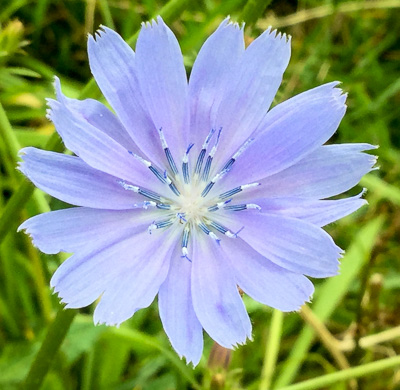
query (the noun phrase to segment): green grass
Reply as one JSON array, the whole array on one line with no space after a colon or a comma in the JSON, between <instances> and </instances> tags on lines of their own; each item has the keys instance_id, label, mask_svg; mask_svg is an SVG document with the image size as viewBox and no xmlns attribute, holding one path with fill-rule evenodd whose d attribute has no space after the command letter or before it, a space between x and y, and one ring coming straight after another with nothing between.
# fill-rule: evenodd
<instances>
[{"instance_id":1,"label":"green grass","mask_svg":"<svg viewBox=\"0 0 400 390\"><path fill-rule=\"evenodd\" d=\"M9 390L38 388L39 372L46 375L42 389L122 390L135 389L258 389L262 390L333 389L395 390L400 386L398 353L400 349L397 329L400 325L400 248L398 243L400 227L400 83L399 78L400 42L400 0L367 1L315 0L285 1L230 0L110 1L0 0L0 342L0 389ZM332 142L366 142L378 145L379 168L362 179L361 186L366 187L369 206L326 228L345 252L340 276L327 280L315 280L316 288L310 315L293 313L283 315L244 297L253 323L253 341L235 350L228 369L210 368L208 359L213 343L206 335L203 359L195 370L181 361L169 344L160 322L156 302L148 309L140 311L118 329L92 325L92 307L62 315L54 322L59 306L58 299L50 292L49 279L65 255L46 256L33 247L28 237L16 231L17 225L30 216L66 205L34 189L15 169L19 147L30 145L59 151L63 150L53 127L45 117L45 98L53 96L52 79L55 74L61 77L66 94L72 97L102 98L90 74L86 51L86 36L102 24L113 27L134 46L141 22L161 13L175 33L181 44L188 73L202 43L227 14L237 21L247 20L245 32L248 43L270 24L292 36L292 58L275 103L325 82L339 80L348 95L348 111ZM39 350L47 359L34 360ZM45 338L48 331L57 336ZM360 186L349 193L360 191Z\"/></svg>"}]
</instances>

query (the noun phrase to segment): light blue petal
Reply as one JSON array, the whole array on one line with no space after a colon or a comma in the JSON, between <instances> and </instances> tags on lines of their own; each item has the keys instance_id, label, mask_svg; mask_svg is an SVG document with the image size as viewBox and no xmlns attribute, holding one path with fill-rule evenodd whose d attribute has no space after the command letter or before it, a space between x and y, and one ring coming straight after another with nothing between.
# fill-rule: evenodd
<instances>
[{"instance_id":1,"label":"light blue petal","mask_svg":"<svg viewBox=\"0 0 400 390\"><path fill-rule=\"evenodd\" d=\"M105 97L112 107L129 134L138 146L154 163L161 164L163 160L160 151L160 143L157 131L150 119L146 110L143 106L143 99L138 82L135 55L133 51L125 41L114 31L103 26L102 29L96 32L95 37L89 36L88 45L89 64L96 81Z\"/></svg>"},{"instance_id":2,"label":"light blue petal","mask_svg":"<svg viewBox=\"0 0 400 390\"><path fill-rule=\"evenodd\" d=\"M289 217L298 218L321 227L336 221L354 212L364 205L368 204L367 200L361 199L363 192L356 196L344 199L334 200L313 200L305 198L271 198L255 199L251 201L260 206L262 213L273 214L277 214ZM258 211L248 210L257 214Z\"/></svg>"},{"instance_id":3,"label":"light blue petal","mask_svg":"<svg viewBox=\"0 0 400 390\"><path fill-rule=\"evenodd\" d=\"M191 111L190 141L194 143L199 152L207 136L211 129L216 128L215 117L215 111L224 96L226 86L232 78L231 73L244 51L243 29L236 24L229 22L229 18L226 18L220 25L216 31L206 40L196 58L190 75L189 84L189 91Z\"/></svg>"},{"instance_id":4,"label":"light blue petal","mask_svg":"<svg viewBox=\"0 0 400 390\"><path fill-rule=\"evenodd\" d=\"M245 343L246 339L251 337L251 324L244 305L237 288L236 281L227 261L214 240L198 229L195 233L193 240L192 273L192 283L191 288L193 300L193 304L196 315L205 330L217 343L226 348L232 348L239 344Z\"/></svg>"},{"instance_id":5,"label":"light blue petal","mask_svg":"<svg viewBox=\"0 0 400 390\"><path fill-rule=\"evenodd\" d=\"M162 128L169 146L176 160L180 160L189 143L187 138L189 126L188 90L186 73L181 52L178 41L170 29L166 26L160 16L157 20L143 24L138 39L136 47L136 63L137 75L144 103L156 129Z\"/></svg>"},{"instance_id":6,"label":"light blue petal","mask_svg":"<svg viewBox=\"0 0 400 390\"><path fill-rule=\"evenodd\" d=\"M276 30L268 29L251 43L237 65L225 87L224 97L219 107L216 117L216 128L222 127L222 141L224 153L219 153L216 157L216 161L222 162L237 150L255 130L259 126L266 114L282 81L283 74L288 64L290 57L290 40L285 35L277 34Z\"/></svg>"},{"instance_id":7,"label":"light blue petal","mask_svg":"<svg viewBox=\"0 0 400 390\"><path fill-rule=\"evenodd\" d=\"M126 267L108 284L94 313L94 323L104 323L108 325L118 325L132 316L138 310L149 306L153 301L168 273L171 257L177 241L177 229L172 231L156 232L150 235L146 232L142 235L140 240L132 244L126 252L121 252L119 256L125 256L124 260Z\"/></svg>"},{"instance_id":8,"label":"light blue petal","mask_svg":"<svg viewBox=\"0 0 400 390\"><path fill-rule=\"evenodd\" d=\"M76 154L89 165L94 168L109 174L128 181L133 184L149 188L157 192L162 185L159 181L142 162L132 156L127 149L96 127L92 125L82 117L74 114L68 107L63 100L59 101L49 100L48 103L51 109L48 113L48 117L53 121L57 130L63 139L65 146Z\"/></svg>"},{"instance_id":9,"label":"light blue petal","mask_svg":"<svg viewBox=\"0 0 400 390\"><path fill-rule=\"evenodd\" d=\"M291 167L274 175L261 180L261 185L251 194L252 198L271 197L304 197L317 199L326 198L337 195L346 191L358 184L360 180L364 175L372 170L376 162L376 156L361 152L377 148L368 144L338 144L322 146L299 162Z\"/></svg>"},{"instance_id":10,"label":"light blue petal","mask_svg":"<svg viewBox=\"0 0 400 390\"><path fill-rule=\"evenodd\" d=\"M193 308L191 292L191 263L185 258L181 258L181 246L179 242L172 257L169 272L165 282L161 285L158 298L160 315L164 329L168 336L173 347L179 355L186 358L187 363L192 362L195 367L198 364L202 355L203 343L202 326L197 318Z\"/></svg>"},{"instance_id":11,"label":"light blue petal","mask_svg":"<svg viewBox=\"0 0 400 390\"><path fill-rule=\"evenodd\" d=\"M342 251L333 241L331 237L322 229L310 223L294 218L271 214L261 213L256 214L242 211L221 216L221 223L234 231L244 227L238 236L241 238L259 253L279 266L293 272L319 278L337 275Z\"/></svg>"},{"instance_id":12,"label":"light blue petal","mask_svg":"<svg viewBox=\"0 0 400 390\"><path fill-rule=\"evenodd\" d=\"M292 311L299 310L302 305L311 298L314 290L313 284L303 275L294 273L278 266L259 254L241 239L237 237L221 244L221 248L229 259L238 284L244 292L254 299L262 303L282 311Z\"/></svg>"},{"instance_id":13,"label":"light blue petal","mask_svg":"<svg viewBox=\"0 0 400 390\"><path fill-rule=\"evenodd\" d=\"M23 223L18 230L25 230L31 237L34 245L39 248L42 252L49 254L54 254L61 251L66 252L75 252L85 250L92 246L98 247L100 241L105 239L109 240L115 235L126 229L131 229L135 226L140 227L144 231L156 217L154 211L141 208L134 210L103 210L84 207L78 207L67 209L54 211L34 216Z\"/></svg>"},{"instance_id":14,"label":"light blue petal","mask_svg":"<svg viewBox=\"0 0 400 390\"><path fill-rule=\"evenodd\" d=\"M57 100L64 103L70 112L86 121L91 125L103 132L112 138L126 149L136 151L137 147L118 118L104 105L96 100L90 99L81 100L68 98L62 93L61 88L60 81L56 76L54 82L57 98Z\"/></svg>"},{"instance_id":15,"label":"light blue petal","mask_svg":"<svg viewBox=\"0 0 400 390\"><path fill-rule=\"evenodd\" d=\"M282 171L300 161L327 141L336 130L346 110L345 101L346 97L339 88L334 88L336 83L330 83L298 95L274 107L267 115L254 135L254 140L237 160L233 169L226 177L226 186L243 184L243 179L247 183L254 182Z\"/></svg>"},{"instance_id":16,"label":"light blue petal","mask_svg":"<svg viewBox=\"0 0 400 390\"><path fill-rule=\"evenodd\" d=\"M80 158L42 150L30 147L20 150L20 156L23 160L19 165L19 169L39 188L51 195L63 201L74 205L105 209L132 209L135 203L143 201L143 197L131 191L127 191L118 183L118 179L114 177L94 169L83 162Z\"/></svg>"},{"instance_id":17,"label":"light blue petal","mask_svg":"<svg viewBox=\"0 0 400 390\"><path fill-rule=\"evenodd\" d=\"M50 283L63 302L67 304L67 308L77 308L86 306L92 303L104 292L108 285L116 280L120 280L120 275L129 271L131 266L137 264L136 254L140 254L149 235L146 229L143 229L139 226L134 225L130 229L120 230L111 238L104 237L96 243L87 247L87 249L72 256L62 263L53 276Z\"/></svg>"}]
</instances>

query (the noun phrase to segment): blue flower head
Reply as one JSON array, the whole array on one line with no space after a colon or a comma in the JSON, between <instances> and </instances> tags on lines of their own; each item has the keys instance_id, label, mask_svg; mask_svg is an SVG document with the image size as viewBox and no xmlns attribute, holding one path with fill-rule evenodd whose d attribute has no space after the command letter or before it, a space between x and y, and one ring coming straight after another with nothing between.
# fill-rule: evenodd
<instances>
[{"instance_id":1,"label":"blue flower head","mask_svg":"<svg viewBox=\"0 0 400 390\"><path fill-rule=\"evenodd\" d=\"M55 80L56 100L50 99L48 115L73 156L29 148L21 150L20 170L38 187L55 197L78 207L55 211L33 217L21 225L32 237L35 245L45 253L72 252L72 256L61 265L52 277L51 284L69 309L84 307L101 297L94 313L94 322L117 326L139 310L149 306L157 295L161 320L173 347L195 365L199 362L203 347L203 329L220 345L231 348L251 338L251 324L237 287L259 302L284 311L298 310L313 294L313 286L307 277L323 278L337 274L341 250L321 227L351 213L366 203L360 195L340 200L325 200L352 188L374 165L375 157L361 152L375 148L368 144L323 145L334 134L346 110L345 96L334 81L298 95L269 110L290 57L290 38L268 29L245 49L242 27L226 18L203 45L195 62L188 82L179 45L173 33L159 16L155 22L143 24L134 52L117 33L105 27L89 38L88 49L91 70L112 111L98 101L70 99L62 94L59 79Z\"/></svg>"}]
</instances>

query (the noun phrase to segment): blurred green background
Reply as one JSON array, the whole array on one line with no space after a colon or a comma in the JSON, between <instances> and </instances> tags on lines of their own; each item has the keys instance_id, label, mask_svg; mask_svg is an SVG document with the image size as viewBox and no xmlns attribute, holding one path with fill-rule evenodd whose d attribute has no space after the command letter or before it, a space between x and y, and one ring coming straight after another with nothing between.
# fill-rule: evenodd
<instances>
[{"instance_id":1,"label":"blurred green background","mask_svg":"<svg viewBox=\"0 0 400 390\"><path fill-rule=\"evenodd\" d=\"M246 21L245 35L247 44L270 25L292 35L292 58L275 103L325 82L339 80L348 94L348 111L332 142L366 142L378 145L379 169L366 176L351 195L366 187L369 205L326 229L346 252L340 276L327 280L315 280L316 292L312 303L300 313L282 314L244 297L253 325L253 341L233 351L230 366L219 366L218 356L209 360L212 342L207 335L202 362L194 370L179 359L170 346L159 319L156 302L148 309L140 311L118 329L92 325L92 308L83 309L75 318L59 351L41 371L49 369L42 389L122 390L135 389L276 389L390 390L400 389L400 359L396 356L400 351L400 107L400 1L340 1L174 0L167 2L152 0L67 0L0 0L0 373L0 389L8 390L20 388L60 305L49 289L49 279L65 255L47 256L35 249L26 235L16 232L17 226L29 216L68 206L32 188L16 169L18 148L29 145L61 151L62 147L54 133L54 126L45 118L46 108L45 98L54 96L52 81L54 74L61 78L65 93L71 97L102 97L91 78L86 51L86 37L102 24L114 28L133 45L141 22L161 13L180 41L189 75L196 54L204 41L226 15L239 22ZM33 389L39 387L29 382L22 388Z\"/></svg>"}]
</instances>

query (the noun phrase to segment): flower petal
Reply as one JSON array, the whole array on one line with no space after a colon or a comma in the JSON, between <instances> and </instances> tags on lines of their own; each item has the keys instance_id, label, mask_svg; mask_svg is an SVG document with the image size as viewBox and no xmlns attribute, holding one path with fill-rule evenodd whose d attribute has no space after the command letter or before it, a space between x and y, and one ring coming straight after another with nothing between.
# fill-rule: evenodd
<instances>
[{"instance_id":1,"label":"flower petal","mask_svg":"<svg viewBox=\"0 0 400 390\"><path fill-rule=\"evenodd\" d=\"M277 91L290 58L290 40L285 35L277 34L275 30L268 29L251 43L245 51L232 74L231 78L225 86L224 98L219 106L216 118L216 127L222 127L222 140L225 153L221 157L225 159L235 152L260 124L267 112Z\"/></svg>"},{"instance_id":2,"label":"flower petal","mask_svg":"<svg viewBox=\"0 0 400 390\"><path fill-rule=\"evenodd\" d=\"M89 65L96 81L105 97L112 107L129 134L141 150L155 163L162 165L162 160L160 154L161 146L157 131L150 119L146 110L143 106L143 98L138 84L135 54L125 41L117 33L110 29L103 26L101 30L97 31L95 38L89 35L88 44Z\"/></svg>"},{"instance_id":3,"label":"flower petal","mask_svg":"<svg viewBox=\"0 0 400 390\"><path fill-rule=\"evenodd\" d=\"M279 172L295 164L326 142L336 130L345 112L346 107L344 103L346 96L341 94L341 90L333 87L338 83L330 83L303 93L292 98L280 104L272 109L265 118L257 131L253 134L254 140L238 159L233 167L234 173L227 174L225 182L229 185L238 185L251 182L256 181Z\"/></svg>"},{"instance_id":4,"label":"flower petal","mask_svg":"<svg viewBox=\"0 0 400 390\"><path fill-rule=\"evenodd\" d=\"M261 185L256 190L251 193L252 198L273 197L304 197L318 199L334 196L344 192L355 186L365 174L372 170L376 162L376 156L370 155L361 151L374 149L377 147L367 144L338 144L336 145L326 145L319 148L307 156L301 161L287 169L272 176L266 178L260 181Z\"/></svg>"},{"instance_id":5,"label":"flower petal","mask_svg":"<svg viewBox=\"0 0 400 390\"><path fill-rule=\"evenodd\" d=\"M110 238L104 237L95 245L89 246L84 252L80 252L72 256L62 263L52 277L50 284L62 299L62 302L67 303L67 308L77 308L86 306L92 303L102 294L109 284L118 279L119 275L124 272L127 272L129 268L136 260L135 256L143 249L149 235L146 229L139 225L133 225L130 229L120 230Z\"/></svg>"},{"instance_id":6,"label":"flower petal","mask_svg":"<svg viewBox=\"0 0 400 390\"><path fill-rule=\"evenodd\" d=\"M242 240L240 238L230 240L226 243L221 243L221 248L229 259L231 266L234 271L237 282L244 292L254 299L264 304L283 311L291 311L298 310L312 296L314 289L313 284L303 275L294 273L278 266L262 256Z\"/></svg>"},{"instance_id":7,"label":"flower petal","mask_svg":"<svg viewBox=\"0 0 400 390\"><path fill-rule=\"evenodd\" d=\"M82 117L74 114L63 101L48 100L51 109L48 114L49 119L53 121L67 148L76 154L89 165L94 168L109 174L128 181L139 186L149 187L155 192L163 185L149 170L140 160L134 157L121 145L102 131L89 123Z\"/></svg>"},{"instance_id":8,"label":"flower petal","mask_svg":"<svg viewBox=\"0 0 400 390\"><path fill-rule=\"evenodd\" d=\"M244 51L243 29L236 24L229 22L229 17L223 21L215 32L206 40L197 56L192 69L189 81L189 91L191 111L190 141L194 143L196 148L200 151L205 140L211 129L215 128L216 125L213 111L220 104L223 97L227 80L233 78L230 74Z\"/></svg>"},{"instance_id":9,"label":"flower petal","mask_svg":"<svg viewBox=\"0 0 400 390\"><path fill-rule=\"evenodd\" d=\"M70 204L103 209L132 209L137 201L144 201L142 197L131 191L127 191L118 183L118 179L92 168L82 161L80 158L42 150L31 147L27 147L20 151L20 155L23 161L19 165L19 169L23 173L39 188L52 196Z\"/></svg>"},{"instance_id":10,"label":"flower petal","mask_svg":"<svg viewBox=\"0 0 400 390\"><path fill-rule=\"evenodd\" d=\"M156 129L162 128L172 153L176 152L175 157L181 159L188 145L187 132L189 126L188 93L186 73L181 52L178 41L172 32L165 24L160 16L156 20L143 25L139 35L136 47L136 55L137 75L144 103Z\"/></svg>"},{"instance_id":11,"label":"flower petal","mask_svg":"<svg viewBox=\"0 0 400 390\"><path fill-rule=\"evenodd\" d=\"M69 111L87 121L91 125L103 132L112 138L126 149L136 151L137 147L118 118L104 105L96 100L90 99L81 100L69 98L64 95L61 90L60 80L56 76L54 83L56 92L57 100L64 103Z\"/></svg>"},{"instance_id":12,"label":"flower petal","mask_svg":"<svg viewBox=\"0 0 400 390\"><path fill-rule=\"evenodd\" d=\"M140 234L141 238L130 245L128 251L120 254L124 259L128 266L119 273L117 277L108 284L94 313L94 323L104 323L108 325L118 325L132 316L137 310L147 307L151 304L165 279L168 273L171 258L177 239L177 229L172 231L156 232L150 235L146 232L144 234Z\"/></svg>"},{"instance_id":13,"label":"flower petal","mask_svg":"<svg viewBox=\"0 0 400 390\"><path fill-rule=\"evenodd\" d=\"M215 242L201 231L197 231L193 240L192 281L191 289L193 300L193 304L196 315L205 330L217 343L226 348L231 348L246 341L246 339L251 337L251 324L244 305L236 286L236 281L225 258Z\"/></svg>"},{"instance_id":14,"label":"flower petal","mask_svg":"<svg viewBox=\"0 0 400 390\"><path fill-rule=\"evenodd\" d=\"M181 246L178 244L172 257L168 276L160 288L158 301L159 305L160 316L165 330L170 340L172 345L179 355L186 358L187 363L192 362L195 367L198 364L202 355L203 343L202 326L197 318L193 308L191 292L191 263L185 258L181 258Z\"/></svg>"},{"instance_id":15,"label":"flower petal","mask_svg":"<svg viewBox=\"0 0 400 390\"><path fill-rule=\"evenodd\" d=\"M290 271L318 278L333 276L338 273L339 260L342 251L333 241L331 237L322 229L299 219L264 213L255 214L241 211L234 214L226 213L221 222L234 231L244 226L244 229L239 233L241 238L263 256L280 266Z\"/></svg>"},{"instance_id":16,"label":"flower petal","mask_svg":"<svg viewBox=\"0 0 400 390\"><path fill-rule=\"evenodd\" d=\"M256 204L261 207L261 213L276 214L300 219L321 227L336 221L354 212L369 202L361 198L364 192L361 192L358 196L336 200L313 200L305 198L265 198L252 200L252 203Z\"/></svg>"},{"instance_id":17,"label":"flower petal","mask_svg":"<svg viewBox=\"0 0 400 390\"><path fill-rule=\"evenodd\" d=\"M134 210L103 210L84 207L79 207L54 211L34 216L23 223L17 230L25 230L31 237L34 245L39 248L42 252L49 254L54 254L61 251L66 252L75 252L83 250L88 250L89 247L99 247L99 240L110 239L115 235L126 229L131 229L133 225L139 227L143 230L146 230L146 224L148 227L155 218L155 213L151 210L144 210L142 207Z\"/></svg>"}]
</instances>

